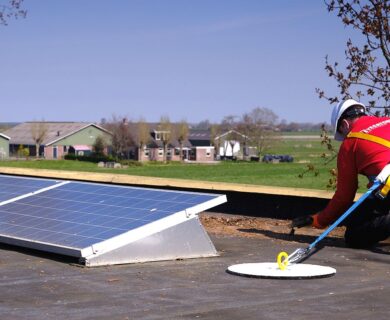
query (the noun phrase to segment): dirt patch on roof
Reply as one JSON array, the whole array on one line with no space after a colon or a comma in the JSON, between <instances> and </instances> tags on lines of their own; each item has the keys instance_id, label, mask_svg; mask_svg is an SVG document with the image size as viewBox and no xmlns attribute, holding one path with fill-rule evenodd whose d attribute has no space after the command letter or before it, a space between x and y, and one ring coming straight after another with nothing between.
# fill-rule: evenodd
<instances>
[{"instance_id":1,"label":"dirt patch on roof","mask_svg":"<svg viewBox=\"0 0 390 320\"><path fill-rule=\"evenodd\" d=\"M291 235L291 220L282 220L276 219L241 216L207 212L200 214L200 220L208 233L217 235L234 236L253 238L269 238L274 240L310 243L316 239L324 230L315 229L311 227L305 227L298 229L296 229L294 235ZM328 237L323 241L330 245L343 246L344 244L343 235L344 237L345 227L338 227L330 233Z\"/></svg>"}]
</instances>

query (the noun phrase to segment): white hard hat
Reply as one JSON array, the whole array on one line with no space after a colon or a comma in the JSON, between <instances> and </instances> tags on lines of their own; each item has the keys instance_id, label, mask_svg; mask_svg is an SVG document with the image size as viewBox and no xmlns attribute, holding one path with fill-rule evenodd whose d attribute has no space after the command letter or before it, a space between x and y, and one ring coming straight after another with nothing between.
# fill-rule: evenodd
<instances>
[{"instance_id":1,"label":"white hard hat","mask_svg":"<svg viewBox=\"0 0 390 320\"><path fill-rule=\"evenodd\" d=\"M347 109L353 106L360 106L364 109L362 113L365 113L366 109L364 105L363 104L352 99L347 99L347 100L339 102L334 108L331 117L331 125L334 130L334 136L335 140L341 141L345 139L344 138L337 130L337 124L340 118Z\"/></svg>"}]
</instances>

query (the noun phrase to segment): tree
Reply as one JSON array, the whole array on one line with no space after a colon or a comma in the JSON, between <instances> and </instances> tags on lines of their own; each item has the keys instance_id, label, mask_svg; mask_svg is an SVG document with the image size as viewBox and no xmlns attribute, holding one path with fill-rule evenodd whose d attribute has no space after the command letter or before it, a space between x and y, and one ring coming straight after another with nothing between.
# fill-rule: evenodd
<instances>
[{"instance_id":1,"label":"tree","mask_svg":"<svg viewBox=\"0 0 390 320\"><path fill-rule=\"evenodd\" d=\"M232 130L236 130L238 125L239 119L239 117L235 115L229 115L224 117L220 125L220 129L222 132L226 132Z\"/></svg>"},{"instance_id":2,"label":"tree","mask_svg":"<svg viewBox=\"0 0 390 320\"><path fill-rule=\"evenodd\" d=\"M356 31L362 36L359 40L361 44L357 45L349 38L346 44L345 55L345 66L343 69L338 62L331 62L327 55L325 59L325 69L329 76L336 81L339 92L339 97L335 96L327 96L323 90L316 88L319 97L327 99L332 104L344 99L353 98L360 100L365 99L365 104L369 111L377 115L383 114L389 115L389 107L388 103L390 96L389 78L390 74L390 53L389 49L390 33L388 17L390 12L387 0L324 0L329 13L336 13L345 27L350 27ZM334 149L325 129L323 129L322 142L332 153ZM329 186L335 187L336 182L334 170L332 168ZM335 151L331 159L337 155ZM314 171L310 167L307 172Z\"/></svg>"},{"instance_id":3,"label":"tree","mask_svg":"<svg viewBox=\"0 0 390 320\"><path fill-rule=\"evenodd\" d=\"M219 139L216 139L216 138L220 133L220 126L217 124L212 124L210 128L210 141L213 146L214 146L215 152L215 156L218 157L219 155L220 143Z\"/></svg>"},{"instance_id":4,"label":"tree","mask_svg":"<svg viewBox=\"0 0 390 320\"><path fill-rule=\"evenodd\" d=\"M210 129L212 125L209 120L205 119L207 120L203 120L198 123L195 124L191 126L193 129L198 130L208 130Z\"/></svg>"},{"instance_id":5,"label":"tree","mask_svg":"<svg viewBox=\"0 0 390 320\"><path fill-rule=\"evenodd\" d=\"M36 154L36 158L38 159L40 155L39 153L41 145L47 136L48 129L46 124L43 120L42 122L32 122L31 125L31 135L33 140L35 144Z\"/></svg>"},{"instance_id":6,"label":"tree","mask_svg":"<svg viewBox=\"0 0 390 320\"><path fill-rule=\"evenodd\" d=\"M159 132L163 146L163 153L164 151L163 157L164 161L162 162L167 163L167 151L168 145L171 141L172 125L168 116L163 116L160 118L160 122L158 126Z\"/></svg>"},{"instance_id":7,"label":"tree","mask_svg":"<svg viewBox=\"0 0 390 320\"><path fill-rule=\"evenodd\" d=\"M179 143L180 149L180 159L182 163L183 161L183 146L185 141L187 140L189 132L189 128L188 123L184 120L183 120L179 122L176 127L176 136Z\"/></svg>"},{"instance_id":8,"label":"tree","mask_svg":"<svg viewBox=\"0 0 390 320\"><path fill-rule=\"evenodd\" d=\"M18 158L25 157L27 161L28 160L30 153L29 154L29 149L28 147L24 147L22 143L18 148L17 153Z\"/></svg>"},{"instance_id":9,"label":"tree","mask_svg":"<svg viewBox=\"0 0 390 320\"><path fill-rule=\"evenodd\" d=\"M104 127L112 133L112 151L115 157L121 159L125 158L129 158L129 151L130 147L134 145L133 138L129 129L128 121L126 117L124 117L120 120L114 115L112 121L108 123L106 123Z\"/></svg>"},{"instance_id":10,"label":"tree","mask_svg":"<svg viewBox=\"0 0 390 320\"><path fill-rule=\"evenodd\" d=\"M103 137L99 135L100 136L97 136L93 145L93 153L96 155L100 156L104 155L104 151L106 146L106 143Z\"/></svg>"},{"instance_id":11,"label":"tree","mask_svg":"<svg viewBox=\"0 0 390 320\"><path fill-rule=\"evenodd\" d=\"M138 149L138 160L141 160L141 153L142 153L145 146L149 143L150 139L150 129L148 125L143 118L140 118L140 119L137 124L137 128L136 141Z\"/></svg>"},{"instance_id":12,"label":"tree","mask_svg":"<svg viewBox=\"0 0 390 320\"><path fill-rule=\"evenodd\" d=\"M250 112L243 115L240 123L238 129L244 136L248 138L245 144L251 145L255 147L259 155L261 154L273 144L274 144L278 141L276 132L275 131L276 124L278 117L271 109L265 108L257 107Z\"/></svg>"},{"instance_id":13,"label":"tree","mask_svg":"<svg viewBox=\"0 0 390 320\"><path fill-rule=\"evenodd\" d=\"M247 150L248 150L248 146L252 144L251 142L251 138L253 127L252 119L251 119L249 114L244 114L242 117L241 121L238 126L238 130L243 134L244 139L242 139L243 149L243 160L246 160L249 154Z\"/></svg>"},{"instance_id":14,"label":"tree","mask_svg":"<svg viewBox=\"0 0 390 320\"><path fill-rule=\"evenodd\" d=\"M12 18L16 19L20 17L25 19L27 12L27 11L22 9L22 4L23 0L10 0L6 2L9 4L1 4L0 2L0 25L4 26L8 25L8 20Z\"/></svg>"},{"instance_id":15,"label":"tree","mask_svg":"<svg viewBox=\"0 0 390 320\"><path fill-rule=\"evenodd\" d=\"M364 40L362 45L355 45L353 41L349 39L346 44L345 54L346 64L344 71L340 71L340 67L338 62L330 62L327 55L325 62L326 64L325 68L329 76L335 80L340 93L341 99L356 97L359 99L366 98L368 107L377 109L375 113L389 115L390 110L388 104L390 96L389 75L390 77L390 58L389 43L390 39L389 18L390 9L387 0L370 0L366 1L356 0L335 0L325 1L328 11L336 13L346 27L351 27L361 33ZM331 104L339 101L338 96L332 97L326 96L325 92L318 88L316 90L320 98L326 98Z\"/></svg>"}]
</instances>

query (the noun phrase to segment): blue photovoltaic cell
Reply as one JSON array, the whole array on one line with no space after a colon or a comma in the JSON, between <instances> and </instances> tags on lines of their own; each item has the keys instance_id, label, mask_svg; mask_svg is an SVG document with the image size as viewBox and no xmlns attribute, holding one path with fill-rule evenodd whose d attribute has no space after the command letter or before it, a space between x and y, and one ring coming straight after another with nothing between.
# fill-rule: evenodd
<instances>
[{"instance_id":1,"label":"blue photovoltaic cell","mask_svg":"<svg viewBox=\"0 0 390 320\"><path fill-rule=\"evenodd\" d=\"M50 190L7 204L0 206L0 234L4 236L28 239L32 241L47 243L53 245L81 249L88 247L94 244L178 212L218 197L217 195L192 193L106 185L74 182L70 182Z\"/></svg>"},{"instance_id":2,"label":"blue photovoltaic cell","mask_svg":"<svg viewBox=\"0 0 390 320\"><path fill-rule=\"evenodd\" d=\"M58 181L52 180L48 180L28 178L23 178L7 176L0 175L0 202L4 201L44 188L54 185L58 183Z\"/></svg>"}]
</instances>

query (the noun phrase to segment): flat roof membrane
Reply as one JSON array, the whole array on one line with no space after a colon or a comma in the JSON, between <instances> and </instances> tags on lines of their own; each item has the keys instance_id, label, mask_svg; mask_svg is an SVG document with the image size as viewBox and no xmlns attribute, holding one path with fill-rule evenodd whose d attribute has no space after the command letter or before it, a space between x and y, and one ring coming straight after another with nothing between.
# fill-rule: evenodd
<instances>
[{"instance_id":1,"label":"flat roof membrane","mask_svg":"<svg viewBox=\"0 0 390 320\"><path fill-rule=\"evenodd\" d=\"M25 178L0 175L0 229L0 242L77 257L88 266L200 257L217 255L216 250L200 223L198 213L225 202L226 195L164 190L81 182Z\"/></svg>"}]
</instances>

